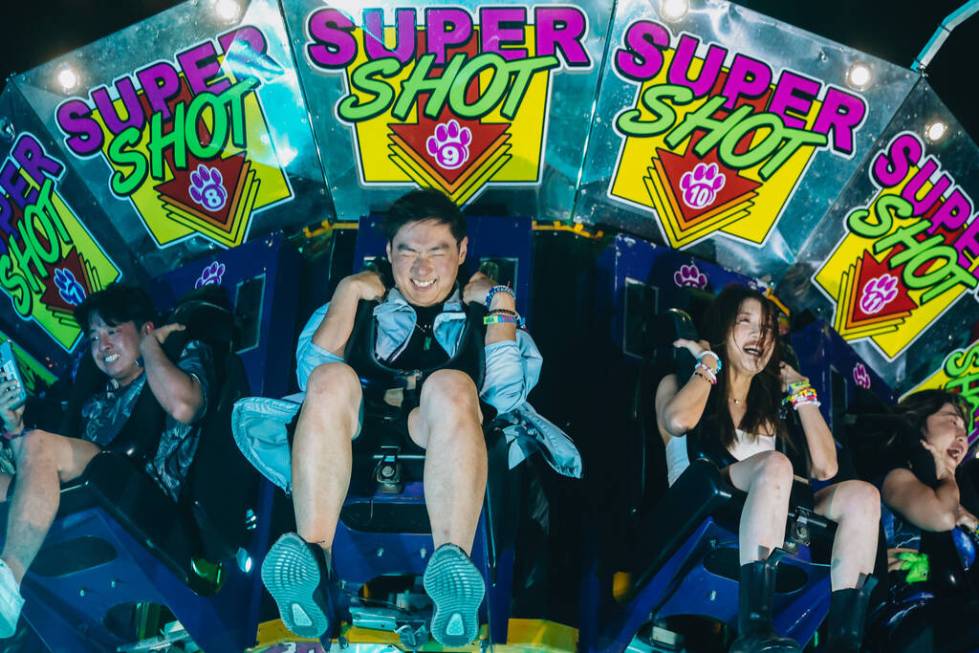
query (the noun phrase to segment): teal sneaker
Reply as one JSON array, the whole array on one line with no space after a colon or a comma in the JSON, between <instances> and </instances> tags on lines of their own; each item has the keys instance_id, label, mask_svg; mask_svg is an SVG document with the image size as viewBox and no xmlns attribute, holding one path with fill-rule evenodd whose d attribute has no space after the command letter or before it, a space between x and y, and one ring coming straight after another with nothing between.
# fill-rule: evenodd
<instances>
[{"instance_id":1,"label":"teal sneaker","mask_svg":"<svg viewBox=\"0 0 979 653\"><path fill-rule=\"evenodd\" d=\"M288 533L279 538L270 549L262 565L261 575L263 583L276 602L283 622L292 633L305 638L319 638L324 635L329 635L328 630L338 624L330 622L337 619L336 609L339 592L339 586L335 576L327 566L322 548L308 543L295 533Z\"/></svg>"},{"instance_id":2,"label":"teal sneaker","mask_svg":"<svg viewBox=\"0 0 979 653\"><path fill-rule=\"evenodd\" d=\"M434 639L444 647L465 646L477 638L479 627L478 612L485 593L485 584L482 575L463 550L456 545L446 544L439 547L430 558L423 577L423 585L434 605L430 631Z\"/></svg>"}]
</instances>

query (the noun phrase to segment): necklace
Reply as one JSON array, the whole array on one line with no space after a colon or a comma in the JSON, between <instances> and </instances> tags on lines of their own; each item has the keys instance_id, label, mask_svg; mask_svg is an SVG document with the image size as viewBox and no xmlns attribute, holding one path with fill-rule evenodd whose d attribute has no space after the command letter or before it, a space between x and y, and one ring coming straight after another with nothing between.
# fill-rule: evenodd
<instances>
[{"instance_id":1,"label":"necklace","mask_svg":"<svg viewBox=\"0 0 979 653\"><path fill-rule=\"evenodd\" d=\"M743 399L736 399L738 398L729 397L728 400L732 402L736 405L741 405L745 403L747 398Z\"/></svg>"},{"instance_id":2,"label":"necklace","mask_svg":"<svg viewBox=\"0 0 979 653\"><path fill-rule=\"evenodd\" d=\"M416 322L414 327L424 336L422 349L426 352L431 349L434 324L428 324L422 325Z\"/></svg>"}]
</instances>

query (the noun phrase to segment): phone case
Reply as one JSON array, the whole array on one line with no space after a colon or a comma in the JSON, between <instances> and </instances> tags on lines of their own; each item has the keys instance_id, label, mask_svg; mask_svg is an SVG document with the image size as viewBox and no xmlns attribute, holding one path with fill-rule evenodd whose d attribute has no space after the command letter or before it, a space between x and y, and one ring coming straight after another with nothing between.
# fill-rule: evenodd
<instances>
[{"instance_id":1,"label":"phone case","mask_svg":"<svg viewBox=\"0 0 979 653\"><path fill-rule=\"evenodd\" d=\"M10 341L7 341L0 344L0 371L5 379L10 379L14 380L18 383L20 390L18 400L11 408L18 408L26 402L27 397L27 393Z\"/></svg>"}]
</instances>

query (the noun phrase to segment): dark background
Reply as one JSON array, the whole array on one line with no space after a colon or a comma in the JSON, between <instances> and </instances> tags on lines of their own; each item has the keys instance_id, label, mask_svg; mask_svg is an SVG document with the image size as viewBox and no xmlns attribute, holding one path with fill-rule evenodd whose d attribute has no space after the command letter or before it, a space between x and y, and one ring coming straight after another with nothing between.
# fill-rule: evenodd
<instances>
[{"instance_id":1,"label":"dark background","mask_svg":"<svg viewBox=\"0 0 979 653\"><path fill-rule=\"evenodd\" d=\"M909 66L944 17L963 4L963 0L823 0L739 0L739 4L903 66ZM175 0L44 0L29 2L12 0L5 3L0 31L0 78L5 79L11 73L25 71L179 3ZM927 71L931 84L975 141L979 143L979 111L974 104L978 96L974 89L979 78L975 49L979 41L979 18L978 14L955 30Z\"/></svg>"}]
</instances>

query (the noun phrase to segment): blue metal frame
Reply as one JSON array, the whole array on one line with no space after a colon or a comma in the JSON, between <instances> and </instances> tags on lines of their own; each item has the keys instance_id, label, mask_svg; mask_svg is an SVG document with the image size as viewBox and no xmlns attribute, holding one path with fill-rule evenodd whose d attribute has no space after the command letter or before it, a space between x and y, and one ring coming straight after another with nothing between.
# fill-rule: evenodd
<instances>
[{"instance_id":1,"label":"blue metal frame","mask_svg":"<svg viewBox=\"0 0 979 653\"><path fill-rule=\"evenodd\" d=\"M590 653L623 651L642 626L650 621L677 615L696 615L712 618L736 627L738 610L738 581L712 573L703 566L702 559L709 550L716 547L737 546L737 534L721 526L709 516L687 538L679 549L634 596L628 603L622 606L611 604L603 614L601 627L595 639L583 643L583 650ZM808 548L801 547L798 553L783 560L780 564L801 568L811 580L807 585L790 593L776 593L773 606L775 630L794 639L804 646L810 640L827 614L830 583L828 566L811 563Z\"/></svg>"},{"instance_id":2,"label":"blue metal frame","mask_svg":"<svg viewBox=\"0 0 979 653\"><path fill-rule=\"evenodd\" d=\"M49 546L86 537L96 538L109 543L118 556L112 561L58 577L43 578L33 573L27 575L21 589L25 600L24 617L51 651L113 651L124 642L103 627L102 619L109 609L118 604L141 602L151 602L167 606L202 649L217 653L237 653L254 642L261 593L255 575L243 573L234 566L226 567L224 584L217 595L210 597L199 596L165 565L161 564L147 547L101 508L89 508L55 521L44 545Z\"/></svg>"}]
</instances>

